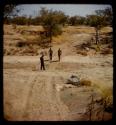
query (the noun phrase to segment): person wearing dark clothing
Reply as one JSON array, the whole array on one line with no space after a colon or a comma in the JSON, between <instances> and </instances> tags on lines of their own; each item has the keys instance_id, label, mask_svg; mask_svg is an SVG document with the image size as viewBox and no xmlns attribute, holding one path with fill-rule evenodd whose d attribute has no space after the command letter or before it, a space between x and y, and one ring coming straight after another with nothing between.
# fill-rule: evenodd
<instances>
[{"instance_id":1,"label":"person wearing dark clothing","mask_svg":"<svg viewBox=\"0 0 116 125\"><path fill-rule=\"evenodd\" d=\"M45 70L44 61L44 56L43 53L41 57L40 57L41 69L42 71L42 69Z\"/></svg>"},{"instance_id":2,"label":"person wearing dark clothing","mask_svg":"<svg viewBox=\"0 0 116 125\"><path fill-rule=\"evenodd\" d=\"M60 62L60 59L62 52L60 48L58 50L58 58Z\"/></svg>"},{"instance_id":3,"label":"person wearing dark clothing","mask_svg":"<svg viewBox=\"0 0 116 125\"><path fill-rule=\"evenodd\" d=\"M49 51L49 56L51 62L52 60L53 50L50 48Z\"/></svg>"}]
</instances>

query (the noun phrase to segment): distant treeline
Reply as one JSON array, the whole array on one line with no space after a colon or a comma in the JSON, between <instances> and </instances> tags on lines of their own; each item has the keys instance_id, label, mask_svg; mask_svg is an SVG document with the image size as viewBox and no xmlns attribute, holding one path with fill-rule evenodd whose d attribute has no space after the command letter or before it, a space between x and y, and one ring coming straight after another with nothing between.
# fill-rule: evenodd
<instances>
[{"instance_id":1,"label":"distant treeline","mask_svg":"<svg viewBox=\"0 0 116 125\"><path fill-rule=\"evenodd\" d=\"M65 13L61 11L52 11L51 9L51 14L50 16L54 16L54 17L57 22L58 19L59 23L58 21L59 24L64 26L67 25L75 26L78 25L92 25L93 21L95 21L95 23L98 19L99 17L99 21L101 21L103 25L112 25L112 20L113 16L111 8L107 7L109 8L107 8L103 10L96 10L94 15L88 15L85 17L75 15L77 16L71 16L71 17L67 15L65 15ZM4 19L4 23L6 24L10 24L25 25L41 25L43 22L43 14L41 17L41 14L35 17L19 16L5 17ZM49 11L44 8L42 8L40 12L40 13L42 12L46 14L44 15L48 15L46 13L50 12L50 11ZM45 18L49 18L51 17L47 17Z\"/></svg>"},{"instance_id":2,"label":"distant treeline","mask_svg":"<svg viewBox=\"0 0 116 125\"><path fill-rule=\"evenodd\" d=\"M42 17L38 16L33 18L30 16L31 17L22 16L19 16L15 17L7 17L4 22L6 24L10 24L25 25L41 25L43 22ZM71 17L64 15L62 19L63 20L61 20L63 25L67 24L72 25L87 24L87 18L79 16L75 16Z\"/></svg>"}]
</instances>

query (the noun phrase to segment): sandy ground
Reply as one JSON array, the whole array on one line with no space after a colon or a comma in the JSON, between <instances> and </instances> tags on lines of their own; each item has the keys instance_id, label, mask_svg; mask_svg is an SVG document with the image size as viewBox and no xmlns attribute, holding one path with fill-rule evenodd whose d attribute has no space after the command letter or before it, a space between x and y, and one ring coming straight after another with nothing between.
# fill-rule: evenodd
<instances>
[{"instance_id":1,"label":"sandy ground","mask_svg":"<svg viewBox=\"0 0 116 125\"><path fill-rule=\"evenodd\" d=\"M95 89L91 85L90 87L84 86L77 87L72 85L66 84L66 80L72 75L76 75L81 79L85 78L91 80L94 85L95 81L98 84L102 84L108 87L112 88L113 84L113 56L110 54L106 56L100 55L89 56L84 56L76 54L76 50L75 50L74 46L79 44L90 38L91 36L87 34L81 34L76 35L72 35L70 41L60 45L54 45L53 50L55 51L53 59L53 62L50 63L47 56L45 56L45 64L46 70L41 72L40 67L39 56L4 56L3 60L4 62L4 116L7 120L30 121L62 121L67 120L71 121L75 120L79 121L80 120L88 120L88 118L83 116L86 111L87 104L89 103L89 96L94 93L96 98L100 96ZM63 51L63 54L60 62L57 61L57 57L56 48L58 49L60 46Z\"/></svg>"}]
</instances>

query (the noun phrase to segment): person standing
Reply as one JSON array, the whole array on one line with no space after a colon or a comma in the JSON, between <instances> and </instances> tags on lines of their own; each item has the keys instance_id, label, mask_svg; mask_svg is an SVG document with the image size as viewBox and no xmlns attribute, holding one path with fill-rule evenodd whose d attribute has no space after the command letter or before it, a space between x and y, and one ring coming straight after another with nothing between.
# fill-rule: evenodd
<instances>
[{"instance_id":1,"label":"person standing","mask_svg":"<svg viewBox=\"0 0 116 125\"><path fill-rule=\"evenodd\" d=\"M53 49L52 51L51 46L49 50L49 55L50 61L52 61Z\"/></svg>"},{"instance_id":2,"label":"person standing","mask_svg":"<svg viewBox=\"0 0 116 125\"><path fill-rule=\"evenodd\" d=\"M42 69L45 70L44 59L44 55L42 53L42 56L40 58L41 68L40 66L41 71Z\"/></svg>"},{"instance_id":3,"label":"person standing","mask_svg":"<svg viewBox=\"0 0 116 125\"><path fill-rule=\"evenodd\" d=\"M62 52L60 48L58 50L58 56L59 62L61 57Z\"/></svg>"}]
</instances>

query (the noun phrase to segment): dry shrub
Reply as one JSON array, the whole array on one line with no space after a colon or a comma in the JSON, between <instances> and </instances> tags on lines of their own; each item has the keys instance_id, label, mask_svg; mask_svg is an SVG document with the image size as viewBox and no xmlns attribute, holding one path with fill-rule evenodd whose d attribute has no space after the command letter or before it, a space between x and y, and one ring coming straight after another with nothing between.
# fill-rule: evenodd
<instances>
[{"instance_id":1,"label":"dry shrub","mask_svg":"<svg viewBox=\"0 0 116 125\"><path fill-rule=\"evenodd\" d=\"M26 42L24 41L20 41L16 43L16 47L24 47L26 44Z\"/></svg>"},{"instance_id":2,"label":"dry shrub","mask_svg":"<svg viewBox=\"0 0 116 125\"><path fill-rule=\"evenodd\" d=\"M64 34L60 35L59 35L55 37L53 37L53 43L55 43L59 44L64 43L65 39L66 41L67 35L68 34L62 35Z\"/></svg>"},{"instance_id":3,"label":"dry shrub","mask_svg":"<svg viewBox=\"0 0 116 125\"><path fill-rule=\"evenodd\" d=\"M10 115L4 114L4 119L8 121L11 121L12 119L12 117Z\"/></svg>"},{"instance_id":4,"label":"dry shrub","mask_svg":"<svg viewBox=\"0 0 116 125\"><path fill-rule=\"evenodd\" d=\"M15 29L17 28L16 24L12 24L12 28Z\"/></svg>"},{"instance_id":5,"label":"dry shrub","mask_svg":"<svg viewBox=\"0 0 116 125\"><path fill-rule=\"evenodd\" d=\"M89 55L95 55L96 53L96 51L92 49L89 51L88 51L87 55L91 56Z\"/></svg>"},{"instance_id":6,"label":"dry shrub","mask_svg":"<svg viewBox=\"0 0 116 125\"><path fill-rule=\"evenodd\" d=\"M91 86L91 81L87 79L83 79L81 80L80 81L80 85L89 86Z\"/></svg>"},{"instance_id":7,"label":"dry shrub","mask_svg":"<svg viewBox=\"0 0 116 125\"><path fill-rule=\"evenodd\" d=\"M29 49L29 47L25 47L22 51L23 54L28 53L34 53L34 50L33 49Z\"/></svg>"},{"instance_id":8,"label":"dry shrub","mask_svg":"<svg viewBox=\"0 0 116 125\"><path fill-rule=\"evenodd\" d=\"M19 41L16 43L16 47L20 47L29 46L38 45L38 41Z\"/></svg>"},{"instance_id":9,"label":"dry shrub","mask_svg":"<svg viewBox=\"0 0 116 125\"><path fill-rule=\"evenodd\" d=\"M26 45L23 47L18 47L14 46L5 48L4 49L3 53L4 51L4 55L38 55L38 51L39 47L36 45L29 44L31 45Z\"/></svg>"},{"instance_id":10,"label":"dry shrub","mask_svg":"<svg viewBox=\"0 0 116 125\"><path fill-rule=\"evenodd\" d=\"M111 112L112 112L113 104L113 95L112 88L110 87L106 88L108 87L103 87L105 88L101 88L102 94L102 100L103 98L102 103L103 104L106 111Z\"/></svg>"},{"instance_id":11,"label":"dry shrub","mask_svg":"<svg viewBox=\"0 0 116 125\"><path fill-rule=\"evenodd\" d=\"M112 27L106 26L108 27L105 27L101 28L100 32L103 33L113 32L112 31Z\"/></svg>"},{"instance_id":12,"label":"dry shrub","mask_svg":"<svg viewBox=\"0 0 116 125\"><path fill-rule=\"evenodd\" d=\"M38 35L34 35L30 34L31 35L23 35L23 37L25 40L26 41L30 42L30 41L34 42L35 41L40 41L41 39L42 38Z\"/></svg>"},{"instance_id":13,"label":"dry shrub","mask_svg":"<svg viewBox=\"0 0 116 125\"><path fill-rule=\"evenodd\" d=\"M101 51L100 50L100 44L96 45L97 44L94 44L90 46L90 48L95 50L97 52Z\"/></svg>"},{"instance_id":14,"label":"dry shrub","mask_svg":"<svg viewBox=\"0 0 116 125\"><path fill-rule=\"evenodd\" d=\"M5 55L11 55L11 52L9 51L5 53L7 54Z\"/></svg>"},{"instance_id":15,"label":"dry shrub","mask_svg":"<svg viewBox=\"0 0 116 125\"><path fill-rule=\"evenodd\" d=\"M110 44L106 47L111 48L113 48L113 46L114 45Z\"/></svg>"},{"instance_id":16,"label":"dry shrub","mask_svg":"<svg viewBox=\"0 0 116 125\"><path fill-rule=\"evenodd\" d=\"M94 33L94 28L92 27L85 26L79 25L81 26L68 26L64 28L63 27L63 31L64 31L71 34L78 33Z\"/></svg>"},{"instance_id":17,"label":"dry shrub","mask_svg":"<svg viewBox=\"0 0 116 125\"><path fill-rule=\"evenodd\" d=\"M106 55L107 54L112 54L113 52L114 51L110 48L105 48L107 49L103 49L101 53L102 54Z\"/></svg>"},{"instance_id":18,"label":"dry shrub","mask_svg":"<svg viewBox=\"0 0 116 125\"><path fill-rule=\"evenodd\" d=\"M105 44L112 43L113 39L112 41L112 36L105 36L105 38L101 38L100 42L101 44Z\"/></svg>"},{"instance_id":19,"label":"dry shrub","mask_svg":"<svg viewBox=\"0 0 116 125\"><path fill-rule=\"evenodd\" d=\"M81 46L81 49L85 49L86 47L90 47L91 45L91 43L89 42L85 43L84 42Z\"/></svg>"},{"instance_id":20,"label":"dry shrub","mask_svg":"<svg viewBox=\"0 0 116 125\"><path fill-rule=\"evenodd\" d=\"M98 52L100 51L100 45L97 45L95 49L97 53Z\"/></svg>"},{"instance_id":21,"label":"dry shrub","mask_svg":"<svg viewBox=\"0 0 116 125\"><path fill-rule=\"evenodd\" d=\"M77 50L77 54L81 54L82 55L87 56L87 52L85 51L80 51L82 50L78 51Z\"/></svg>"},{"instance_id":22,"label":"dry shrub","mask_svg":"<svg viewBox=\"0 0 116 125\"><path fill-rule=\"evenodd\" d=\"M111 96L106 98L105 99L106 103L105 107L105 111L110 112L114 111L113 110L113 97Z\"/></svg>"},{"instance_id":23,"label":"dry shrub","mask_svg":"<svg viewBox=\"0 0 116 125\"><path fill-rule=\"evenodd\" d=\"M13 47L14 48L5 49L4 55L16 55L19 51L17 48Z\"/></svg>"},{"instance_id":24,"label":"dry shrub","mask_svg":"<svg viewBox=\"0 0 116 125\"><path fill-rule=\"evenodd\" d=\"M112 86L108 86L104 83L99 82L101 81L95 81L97 82L93 82L95 83L93 84L95 89L101 90L100 91L100 92L102 99L101 103L104 107L105 110L109 112L112 112L113 104L113 87Z\"/></svg>"}]
</instances>

